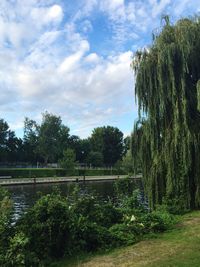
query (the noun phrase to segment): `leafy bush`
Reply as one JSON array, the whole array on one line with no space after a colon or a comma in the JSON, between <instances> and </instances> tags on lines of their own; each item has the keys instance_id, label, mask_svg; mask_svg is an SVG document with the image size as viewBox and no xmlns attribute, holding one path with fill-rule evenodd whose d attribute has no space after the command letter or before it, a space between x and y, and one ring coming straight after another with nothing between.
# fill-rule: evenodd
<instances>
[{"instance_id":1,"label":"leafy bush","mask_svg":"<svg viewBox=\"0 0 200 267\"><path fill-rule=\"evenodd\" d=\"M167 231L165 230L170 229L175 222L175 217L167 211L166 207L160 206L156 208L158 209L156 210L155 210L141 217L141 221L144 225L147 232L149 231L160 232Z\"/></svg>"},{"instance_id":2,"label":"leafy bush","mask_svg":"<svg viewBox=\"0 0 200 267\"><path fill-rule=\"evenodd\" d=\"M82 251L91 252L98 250L133 244L142 238L143 235L150 232L160 232L169 229L175 221L173 216L167 211L166 206L159 206L154 212L148 212L140 202L138 197L139 191L134 191L128 196L123 192L118 199L117 203L103 202L91 195L82 195L77 186L71 200L63 197L56 191L48 195L42 196L29 211L22 216L15 225L11 225L11 215L10 210L6 208L10 202L9 198L5 192L0 190L0 229L1 233L0 238L0 265L5 267L24 266L49 266L49 262L67 255L73 255Z\"/></svg>"},{"instance_id":3,"label":"leafy bush","mask_svg":"<svg viewBox=\"0 0 200 267\"><path fill-rule=\"evenodd\" d=\"M183 195L179 195L181 196L172 197L169 199L170 198L164 199L164 203L166 204L167 208L167 210L170 212L168 213L175 214L183 214L189 211L188 207L185 206L185 196Z\"/></svg>"},{"instance_id":4,"label":"leafy bush","mask_svg":"<svg viewBox=\"0 0 200 267\"><path fill-rule=\"evenodd\" d=\"M14 236L10 238L9 246L5 256L5 266L7 267L13 266L13 267L32 266L38 266L39 261L37 257L32 253L27 252L28 244L29 244L29 240L25 235L23 232L17 232Z\"/></svg>"},{"instance_id":5,"label":"leafy bush","mask_svg":"<svg viewBox=\"0 0 200 267\"><path fill-rule=\"evenodd\" d=\"M0 187L0 266L3 266L4 262L5 264L5 259L4 257L6 252L9 245L9 237L11 234L11 226L12 218L13 204L9 197L9 196L8 192Z\"/></svg>"},{"instance_id":6,"label":"leafy bush","mask_svg":"<svg viewBox=\"0 0 200 267\"><path fill-rule=\"evenodd\" d=\"M62 257L66 251L66 248L68 248L71 240L72 240L71 231L70 227L71 227L72 218L66 198L60 196L60 194L54 194L44 196L36 202L36 203L23 217L18 223L18 227L28 238L30 242L30 246L29 249L34 252L38 255L39 259L43 259L51 257Z\"/></svg>"},{"instance_id":7,"label":"leafy bush","mask_svg":"<svg viewBox=\"0 0 200 267\"><path fill-rule=\"evenodd\" d=\"M75 226L74 241L76 245L76 247L80 249L81 250L90 251L94 251L101 248L105 248L110 242L110 236L108 230L104 227L100 225L95 222L92 222L86 218L82 216L80 216L77 221L76 225Z\"/></svg>"},{"instance_id":8,"label":"leafy bush","mask_svg":"<svg viewBox=\"0 0 200 267\"><path fill-rule=\"evenodd\" d=\"M111 203L103 203L98 200L92 195L83 195L85 196L80 196L74 203L72 206L73 213L79 215L80 217L80 215L88 219L89 221L97 223L102 226L106 227L110 227L113 224L117 223L121 221L123 216L122 211L118 208L117 208Z\"/></svg>"},{"instance_id":9,"label":"leafy bush","mask_svg":"<svg viewBox=\"0 0 200 267\"><path fill-rule=\"evenodd\" d=\"M110 227L109 231L111 235L112 236L111 241L113 244L113 246L130 245L136 242L137 239L138 241L138 236L135 232L136 228L134 225L120 224L116 224L111 227Z\"/></svg>"}]
</instances>

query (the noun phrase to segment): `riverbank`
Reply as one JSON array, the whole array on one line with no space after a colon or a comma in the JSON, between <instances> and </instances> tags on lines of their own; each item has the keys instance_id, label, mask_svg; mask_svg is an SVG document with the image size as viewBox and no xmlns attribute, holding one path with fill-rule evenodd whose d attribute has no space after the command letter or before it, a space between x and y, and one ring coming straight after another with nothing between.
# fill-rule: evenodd
<instances>
[{"instance_id":1,"label":"riverbank","mask_svg":"<svg viewBox=\"0 0 200 267\"><path fill-rule=\"evenodd\" d=\"M73 182L80 182L99 181L112 181L123 178L127 177L127 175L117 175L111 176L113 175L108 175L106 176L84 176L86 177L81 176L61 177L53 177L29 178L21 178L9 179L11 178L4 179L0 179L0 185L3 186L23 185L34 184L56 183ZM140 175L130 177L133 179L141 179L142 176Z\"/></svg>"},{"instance_id":2,"label":"riverbank","mask_svg":"<svg viewBox=\"0 0 200 267\"><path fill-rule=\"evenodd\" d=\"M145 267L192 267L200 267L200 255L199 251L200 247L200 211L195 211L181 217L181 222L177 224L174 229L162 234L156 234L154 238L149 238L134 245L124 248L115 250L108 254L90 257L77 257L76 259L63 261L53 265L55 267L73 267L77 266L82 267Z\"/></svg>"}]
</instances>

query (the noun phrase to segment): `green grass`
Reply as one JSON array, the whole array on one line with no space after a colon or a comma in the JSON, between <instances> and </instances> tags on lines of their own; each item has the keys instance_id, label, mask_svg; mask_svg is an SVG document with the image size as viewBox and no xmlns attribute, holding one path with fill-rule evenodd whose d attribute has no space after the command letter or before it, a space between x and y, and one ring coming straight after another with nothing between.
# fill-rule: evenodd
<instances>
[{"instance_id":1,"label":"green grass","mask_svg":"<svg viewBox=\"0 0 200 267\"><path fill-rule=\"evenodd\" d=\"M93 176L114 175L121 175L126 174L121 170L119 171L115 169L113 170L103 169L97 170L99 169L87 169L83 170L81 169L77 169L73 171L67 170L60 168L0 168L0 176L10 176L13 178L21 178L42 177L52 177L73 176L84 176L82 175L89 176Z\"/></svg>"},{"instance_id":2,"label":"green grass","mask_svg":"<svg viewBox=\"0 0 200 267\"><path fill-rule=\"evenodd\" d=\"M108 253L104 253L103 255L78 255L72 259L66 259L53 265L57 267L71 267L75 266L84 267L140 267L144 266L153 267L200 267L200 211L195 211L182 216L181 221L176 225L174 229L162 234L156 234L154 238L149 237L145 240L131 246L119 249L116 249Z\"/></svg>"}]
</instances>

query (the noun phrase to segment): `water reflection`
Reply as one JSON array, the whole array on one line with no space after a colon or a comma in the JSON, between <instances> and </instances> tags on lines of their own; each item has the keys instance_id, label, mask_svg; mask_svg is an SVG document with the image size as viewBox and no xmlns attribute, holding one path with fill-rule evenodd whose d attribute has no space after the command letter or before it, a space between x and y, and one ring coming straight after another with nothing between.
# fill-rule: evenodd
<instances>
[{"instance_id":1,"label":"water reflection","mask_svg":"<svg viewBox=\"0 0 200 267\"><path fill-rule=\"evenodd\" d=\"M10 193L12 199L14 203L14 220L17 220L26 209L34 205L34 203L42 196L40 195L45 195L50 193L57 188L58 188L63 196L70 196L74 189L77 183L60 183L56 184L45 184L27 185L8 186L7 189ZM91 181L89 182L79 182L78 184L80 188L83 193L93 193L99 198L106 200L114 197L114 181ZM141 182L135 181L135 188L141 188Z\"/></svg>"}]
</instances>

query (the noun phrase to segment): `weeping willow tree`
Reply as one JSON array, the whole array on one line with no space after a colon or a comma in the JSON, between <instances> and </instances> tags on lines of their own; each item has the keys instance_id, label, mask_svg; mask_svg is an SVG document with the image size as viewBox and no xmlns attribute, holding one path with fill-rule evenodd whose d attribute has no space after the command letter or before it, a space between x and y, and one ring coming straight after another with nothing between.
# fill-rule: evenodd
<instances>
[{"instance_id":1,"label":"weeping willow tree","mask_svg":"<svg viewBox=\"0 0 200 267\"><path fill-rule=\"evenodd\" d=\"M153 36L153 42L151 47L142 51L138 51L133 60L132 64L136 77L135 93L139 109L139 121L135 124L132 141L132 148L135 165L142 168L144 183L151 207L154 208L155 204L159 204L166 200L181 200L182 208L196 208L200 207L200 18L188 19L181 19L175 25L171 25L168 18L165 18L165 24L162 30L159 34Z\"/></svg>"}]
</instances>

